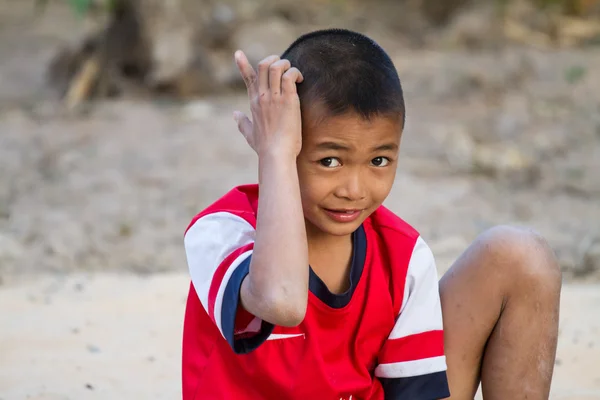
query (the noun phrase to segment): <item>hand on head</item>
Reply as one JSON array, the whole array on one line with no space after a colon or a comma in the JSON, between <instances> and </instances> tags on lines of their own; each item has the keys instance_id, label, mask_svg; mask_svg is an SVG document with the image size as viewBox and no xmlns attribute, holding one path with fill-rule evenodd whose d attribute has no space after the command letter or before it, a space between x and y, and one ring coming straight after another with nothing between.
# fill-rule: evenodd
<instances>
[{"instance_id":1,"label":"hand on head","mask_svg":"<svg viewBox=\"0 0 600 400\"><path fill-rule=\"evenodd\" d=\"M246 85L251 107L251 119L243 113L239 111L234 112L234 118L238 124L238 128L252 148L256 151L259 156L266 153L280 153L296 157L301 150L301 125L300 104L296 84L302 82L304 78L299 70L291 66L290 62L277 56L270 56L261 61L258 66L258 73L254 70L243 51L236 51L235 56L235 61Z\"/></svg>"}]
</instances>

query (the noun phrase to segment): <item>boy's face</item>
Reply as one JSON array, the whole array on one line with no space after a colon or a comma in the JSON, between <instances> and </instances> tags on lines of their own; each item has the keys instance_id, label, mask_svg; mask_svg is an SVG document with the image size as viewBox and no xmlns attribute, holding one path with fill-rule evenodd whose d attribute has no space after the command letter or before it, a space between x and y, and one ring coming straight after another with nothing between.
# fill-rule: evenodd
<instances>
[{"instance_id":1,"label":"boy's face","mask_svg":"<svg viewBox=\"0 0 600 400\"><path fill-rule=\"evenodd\" d=\"M323 234L342 236L348 235L355 231L369 215L379 207L389 194L395 178L402 128L401 118L374 117L369 121L354 113L331 117L325 115L317 106L303 111L303 122L302 149L297 160L303 208L309 236Z\"/></svg>"}]
</instances>

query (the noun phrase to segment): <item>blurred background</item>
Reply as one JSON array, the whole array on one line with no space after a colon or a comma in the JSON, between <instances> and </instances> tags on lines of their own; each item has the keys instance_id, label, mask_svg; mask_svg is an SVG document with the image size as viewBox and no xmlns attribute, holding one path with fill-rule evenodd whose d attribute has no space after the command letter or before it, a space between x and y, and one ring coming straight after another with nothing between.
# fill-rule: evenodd
<instances>
[{"instance_id":1,"label":"blurred background","mask_svg":"<svg viewBox=\"0 0 600 400\"><path fill-rule=\"evenodd\" d=\"M245 91L233 62L233 51L243 49L254 63L271 54L279 54L299 35L319 27L347 27L370 35L390 53L400 73L406 93L407 121L396 185L386 205L418 229L433 249L441 275L482 229L505 223L531 226L546 237L555 250L564 273L560 337L551 399L600 399L600 91L600 0L315 0L0 0L0 399L174 399L179 397L181 331L188 280L182 237L192 216L237 184L256 182L256 158L238 132L231 115L235 109L247 111Z\"/></svg>"}]
</instances>

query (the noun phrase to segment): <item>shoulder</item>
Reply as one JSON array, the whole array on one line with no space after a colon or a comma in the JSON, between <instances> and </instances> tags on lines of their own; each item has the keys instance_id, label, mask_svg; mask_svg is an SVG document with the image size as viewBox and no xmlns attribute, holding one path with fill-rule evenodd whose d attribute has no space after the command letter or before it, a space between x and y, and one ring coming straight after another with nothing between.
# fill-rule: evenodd
<instances>
[{"instance_id":1,"label":"shoulder","mask_svg":"<svg viewBox=\"0 0 600 400\"><path fill-rule=\"evenodd\" d=\"M410 247L414 246L420 237L419 232L412 226L390 210L383 206L380 206L369 218L369 223L373 231L386 243L393 244L395 247L401 245Z\"/></svg>"},{"instance_id":2,"label":"shoulder","mask_svg":"<svg viewBox=\"0 0 600 400\"><path fill-rule=\"evenodd\" d=\"M405 286L411 276L424 273L435 267L434 257L429 247L420 234L415 228L388 209L382 206L369 217L366 225L367 235L367 240L376 241L378 245L369 248L377 252L376 260L387 277L392 283L396 300L403 299Z\"/></svg>"},{"instance_id":3,"label":"shoulder","mask_svg":"<svg viewBox=\"0 0 600 400\"><path fill-rule=\"evenodd\" d=\"M428 245L424 239L416 229L397 215L382 205L369 218L369 222L370 228L373 233L382 243L385 253L393 257L396 265L400 259L405 262L401 263L407 266L409 262L414 261L433 258L433 255Z\"/></svg>"},{"instance_id":4,"label":"shoulder","mask_svg":"<svg viewBox=\"0 0 600 400\"><path fill-rule=\"evenodd\" d=\"M254 230L256 226L256 218L258 203L258 185L253 184L235 187L193 217L191 221L185 231L186 236L190 230L200 224L209 223L233 225L244 225Z\"/></svg>"}]
</instances>

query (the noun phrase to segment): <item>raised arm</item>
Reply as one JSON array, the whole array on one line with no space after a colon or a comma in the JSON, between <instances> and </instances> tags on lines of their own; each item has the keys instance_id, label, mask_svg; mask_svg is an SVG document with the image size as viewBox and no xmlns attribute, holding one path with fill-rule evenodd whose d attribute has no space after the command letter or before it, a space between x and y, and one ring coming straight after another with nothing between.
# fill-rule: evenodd
<instances>
[{"instance_id":1,"label":"raised arm","mask_svg":"<svg viewBox=\"0 0 600 400\"><path fill-rule=\"evenodd\" d=\"M234 57L246 84L251 105L252 121L239 111L234 114L240 131L259 156L259 201L255 243L248 274L242 283L240 295L242 305L248 312L272 324L283 326L296 326L303 320L307 305L309 268L306 232L302 208L296 162L296 158L301 148L301 125L300 104L295 85L304 79L296 68L292 68L289 61L272 56L262 61L258 67L258 75L254 70L243 53L239 50Z\"/></svg>"}]
</instances>

